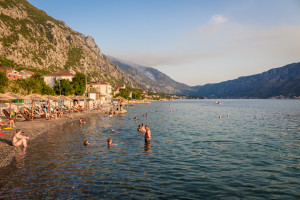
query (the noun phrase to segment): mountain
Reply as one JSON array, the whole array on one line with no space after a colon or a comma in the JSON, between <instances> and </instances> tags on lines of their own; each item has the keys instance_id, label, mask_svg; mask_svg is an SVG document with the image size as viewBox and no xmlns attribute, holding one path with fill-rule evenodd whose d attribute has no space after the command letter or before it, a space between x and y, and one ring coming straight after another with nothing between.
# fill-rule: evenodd
<instances>
[{"instance_id":1,"label":"mountain","mask_svg":"<svg viewBox=\"0 0 300 200\"><path fill-rule=\"evenodd\" d=\"M122 60L111 56L109 56L110 59L112 63L119 67L123 70L130 76L133 78L140 88L146 89L152 91L160 92L162 93L181 94L185 93L187 91L191 91L191 87L185 84L181 83L175 81L165 74L153 68L139 65L135 64L131 62Z\"/></svg>"},{"instance_id":2,"label":"mountain","mask_svg":"<svg viewBox=\"0 0 300 200\"><path fill-rule=\"evenodd\" d=\"M201 86L196 86L192 88L197 92L190 92L189 94L211 98L268 98L282 95L287 97L300 96L300 63L294 63L279 68L275 68L262 73L250 76L241 77L237 79L223 82L215 84L208 84Z\"/></svg>"},{"instance_id":3,"label":"mountain","mask_svg":"<svg viewBox=\"0 0 300 200\"><path fill-rule=\"evenodd\" d=\"M20 66L37 69L45 70L51 72L62 70L75 71L85 73L85 66L88 74L93 81L102 80L107 81L114 85L125 84L132 87L137 87L136 82L121 69L111 63L101 51L91 36L86 36L73 30L62 21L54 19L43 11L38 9L25 0L0 0L0 56L12 61Z\"/></svg>"}]
</instances>

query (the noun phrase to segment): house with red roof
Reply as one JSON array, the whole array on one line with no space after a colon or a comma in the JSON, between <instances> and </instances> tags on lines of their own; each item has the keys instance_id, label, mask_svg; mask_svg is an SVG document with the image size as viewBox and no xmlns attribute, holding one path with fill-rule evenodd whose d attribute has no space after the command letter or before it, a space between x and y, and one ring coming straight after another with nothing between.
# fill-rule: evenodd
<instances>
[{"instance_id":1,"label":"house with red roof","mask_svg":"<svg viewBox=\"0 0 300 200\"><path fill-rule=\"evenodd\" d=\"M26 71L25 69L20 71L22 74L22 78L25 79L30 77L34 75L35 73L31 71L27 70Z\"/></svg>"},{"instance_id":2,"label":"house with red roof","mask_svg":"<svg viewBox=\"0 0 300 200\"><path fill-rule=\"evenodd\" d=\"M0 66L0 72L2 72L6 74L6 76L9 80L13 80L22 79L22 73L12 68L9 68Z\"/></svg>"},{"instance_id":3,"label":"house with red roof","mask_svg":"<svg viewBox=\"0 0 300 200\"><path fill-rule=\"evenodd\" d=\"M55 85L55 81L61 80L62 79L66 79L70 81L74 78L75 74L72 73L67 71L61 71L52 73L48 74L43 76L45 77L43 77L46 84L53 88Z\"/></svg>"}]
</instances>

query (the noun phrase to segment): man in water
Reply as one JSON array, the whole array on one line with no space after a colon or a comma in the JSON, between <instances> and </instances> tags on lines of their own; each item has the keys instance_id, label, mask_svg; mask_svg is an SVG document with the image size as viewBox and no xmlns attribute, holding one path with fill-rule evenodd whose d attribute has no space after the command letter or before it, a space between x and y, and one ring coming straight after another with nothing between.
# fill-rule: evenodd
<instances>
[{"instance_id":1,"label":"man in water","mask_svg":"<svg viewBox=\"0 0 300 200\"><path fill-rule=\"evenodd\" d=\"M140 126L140 131L141 133L145 133L146 131L144 124L142 122L141 128Z\"/></svg>"},{"instance_id":2,"label":"man in water","mask_svg":"<svg viewBox=\"0 0 300 200\"><path fill-rule=\"evenodd\" d=\"M145 143L147 143L151 141L151 132L147 124L145 127L146 131L145 135L144 139L145 137Z\"/></svg>"}]
</instances>

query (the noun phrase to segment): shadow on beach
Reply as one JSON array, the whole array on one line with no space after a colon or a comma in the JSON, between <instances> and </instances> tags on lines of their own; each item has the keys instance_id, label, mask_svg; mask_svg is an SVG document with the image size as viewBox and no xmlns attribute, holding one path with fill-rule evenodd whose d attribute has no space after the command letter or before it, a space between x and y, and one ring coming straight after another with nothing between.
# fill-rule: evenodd
<instances>
[{"instance_id":1,"label":"shadow on beach","mask_svg":"<svg viewBox=\"0 0 300 200\"><path fill-rule=\"evenodd\" d=\"M0 142L3 143L7 144L11 146L12 146L12 141L10 140L4 139L0 139Z\"/></svg>"}]
</instances>

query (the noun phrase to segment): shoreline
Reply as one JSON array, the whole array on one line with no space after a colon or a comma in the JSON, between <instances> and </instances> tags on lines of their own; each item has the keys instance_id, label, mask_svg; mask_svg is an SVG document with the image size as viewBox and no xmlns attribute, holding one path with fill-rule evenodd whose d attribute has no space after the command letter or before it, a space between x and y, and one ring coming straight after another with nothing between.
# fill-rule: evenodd
<instances>
[{"instance_id":1,"label":"shoreline","mask_svg":"<svg viewBox=\"0 0 300 200\"><path fill-rule=\"evenodd\" d=\"M5 134L0 136L0 168L7 166L12 162L15 156L16 151L19 147L12 146L12 138L15 133L16 129L21 129L22 135L30 137L29 144L30 147L30 141L34 139L40 135L54 128L59 125L65 124L71 122L75 120L79 120L79 118L88 118L94 115L102 114L102 111L83 111L85 112L77 113L73 114L71 120L71 114L66 114L61 118L48 120L44 119L39 119L31 121L19 121L21 122L16 121L14 128L10 129L4 129L3 128L1 132Z\"/></svg>"}]
</instances>

